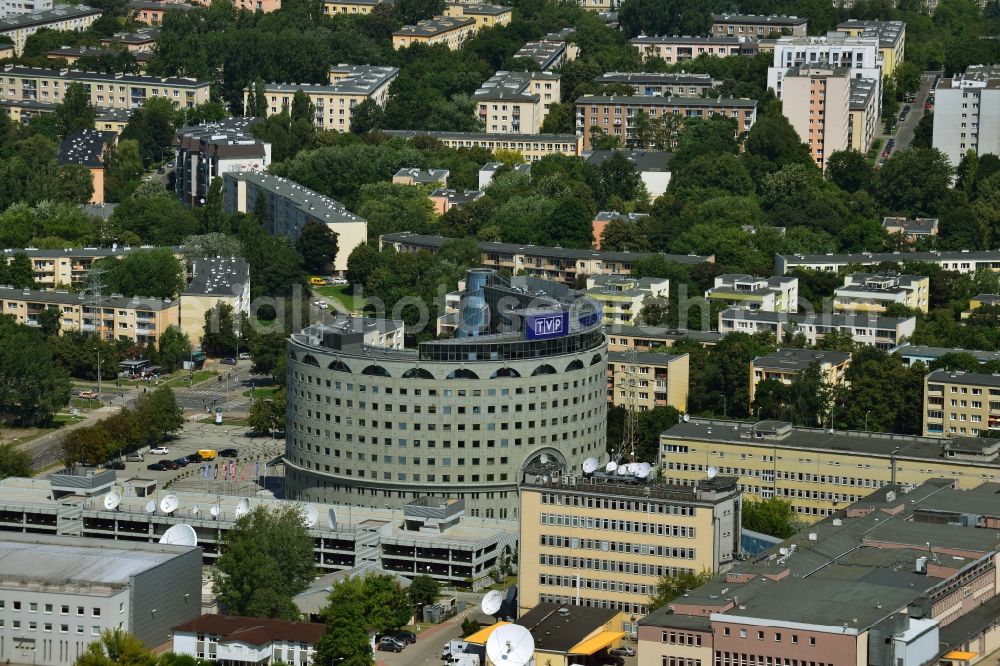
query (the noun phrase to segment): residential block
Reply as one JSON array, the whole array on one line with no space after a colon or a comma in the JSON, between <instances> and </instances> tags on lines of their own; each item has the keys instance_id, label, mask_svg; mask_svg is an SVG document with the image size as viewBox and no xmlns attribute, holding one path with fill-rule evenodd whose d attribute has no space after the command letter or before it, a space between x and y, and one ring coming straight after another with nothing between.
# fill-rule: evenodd
<instances>
[{"instance_id":1,"label":"residential block","mask_svg":"<svg viewBox=\"0 0 1000 666\"><path fill-rule=\"evenodd\" d=\"M27 38L42 29L81 32L85 30L103 15L103 10L80 4L53 5L50 0L47 8L31 11L17 11L15 7L21 3L14 2L6 5L12 8L5 18L0 18L0 36L8 37L13 43L15 56L22 54ZM27 9L27 5L21 5L22 9Z\"/></svg>"},{"instance_id":2,"label":"residential block","mask_svg":"<svg viewBox=\"0 0 1000 666\"><path fill-rule=\"evenodd\" d=\"M865 273L853 273L845 276L843 286L835 288L833 306L835 310L851 312L884 312L889 305L896 304L924 312L928 312L929 298L929 278L925 276L905 275L884 275Z\"/></svg>"},{"instance_id":3,"label":"residential block","mask_svg":"<svg viewBox=\"0 0 1000 666\"><path fill-rule=\"evenodd\" d=\"M885 317L873 312L809 313L794 313L754 311L730 307L718 314L718 331L724 334L739 332L751 334L765 332L773 334L779 343L801 334L809 345L814 345L828 333L835 332L850 335L852 340L859 345L874 346L880 349L889 350L912 336L916 326L916 317Z\"/></svg>"},{"instance_id":4,"label":"residential block","mask_svg":"<svg viewBox=\"0 0 1000 666\"><path fill-rule=\"evenodd\" d=\"M966 436L994 438L1000 453L1000 375L962 372L940 369L930 372L925 378L923 431L925 436L946 437L953 438ZM964 456L957 442L950 455L960 459Z\"/></svg>"},{"instance_id":5,"label":"residential block","mask_svg":"<svg viewBox=\"0 0 1000 666\"><path fill-rule=\"evenodd\" d=\"M473 99L477 106L478 119L486 130L492 133L511 134L534 134L539 133L550 106L560 102L560 74L542 71L528 72L498 71L495 75L482 84L473 94Z\"/></svg>"},{"instance_id":6,"label":"residential block","mask_svg":"<svg viewBox=\"0 0 1000 666\"><path fill-rule=\"evenodd\" d=\"M669 294L669 280L665 278L635 278L625 275L596 275L587 277L587 295L600 303L603 309L604 325L609 326L617 324L639 324L641 309L650 301L659 300L665 304Z\"/></svg>"},{"instance_id":7,"label":"residential block","mask_svg":"<svg viewBox=\"0 0 1000 666\"><path fill-rule=\"evenodd\" d=\"M762 381L775 380L786 386L790 385L811 367L816 366L819 370L822 381L828 387L847 386L846 371L850 364L851 354L846 352L804 349L778 349L774 352L751 359L750 367L749 403L752 409L755 399L756 391Z\"/></svg>"},{"instance_id":8,"label":"residential block","mask_svg":"<svg viewBox=\"0 0 1000 666\"><path fill-rule=\"evenodd\" d=\"M756 39L763 39L775 34L782 35L805 36L807 33L808 19L794 16L777 15L721 14L713 14L711 31L714 36L727 36L748 37Z\"/></svg>"},{"instance_id":9,"label":"residential block","mask_svg":"<svg viewBox=\"0 0 1000 666\"><path fill-rule=\"evenodd\" d=\"M803 142L808 146L814 161L821 170L825 169L828 156L834 152L846 150L850 145L850 70L843 67L837 68L820 65L790 67L784 74L782 111Z\"/></svg>"},{"instance_id":10,"label":"residential block","mask_svg":"<svg viewBox=\"0 0 1000 666\"><path fill-rule=\"evenodd\" d=\"M713 287L706 290L704 295L709 301L722 302L732 307L754 311L779 312L789 312L794 313L798 311L798 278L779 276L767 278L753 276L745 274L724 274L715 277Z\"/></svg>"},{"instance_id":11,"label":"residential block","mask_svg":"<svg viewBox=\"0 0 1000 666\"><path fill-rule=\"evenodd\" d=\"M491 150L507 150L516 152L529 161L535 161L549 154L560 154L578 156L582 155L584 140L582 136L561 134L509 134L473 132L423 131L417 130L384 130L383 133L389 136L397 136L410 139L419 136L427 136L440 140L444 146L451 148L476 147Z\"/></svg>"},{"instance_id":12,"label":"residential block","mask_svg":"<svg viewBox=\"0 0 1000 666\"><path fill-rule=\"evenodd\" d=\"M638 411L648 411L658 407L672 407L681 412L687 412L689 389L689 355L685 353L679 355L660 352L635 352L634 363L628 352L608 351L608 402L610 407L630 407Z\"/></svg>"},{"instance_id":13,"label":"residential block","mask_svg":"<svg viewBox=\"0 0 1000 666\"><path fill-rule=\"evenodd\" d=\"M432 46L438 44L442 44L453 50L459 49L466 40L478 31L480 25L474 17L459 17L439 16L431 19L423 20L411 25L406 25L392 34L393 48L397 50L417 44Z\"/></svg>"},{"instance_id":14,"label":"residential block","mask_svg":"<svg viewBox=\"0 0 1000 666\"><path fill-rule=\"evenodd\" d=\"M1000 65L969 65L963 74L939 80L934 91L935 101L932 145L946 155L951 165L956 167L969 150L975 151L977 155L1000 154Z\"/></svg>"},{"instance_id":15,"label":"residential block","mask_svg":"<svg viewBox=\"0 0 1000 666\"><path fill-rule=\"evenodd\" d=\"M254 171L263 172L271 162L271 145L253 136L249 128L256 119L246 118L227 118L220 121L179 129L175 134L173 142L175 162L174 181L175 192L180 200L188 206L199 206L205 203L213 180L233 171Z\"/></svg>"},{"instance_id":16,"label":"residential block","mask_svg":"<svg viewBox=\"0 0 1000 666\"><path fill-rule=\"evenodd\" d=\"M759 47L756 40L746 38L723 36L694 37L688 36L649 36L640 34L629 42L639 51L644 60L662 60L671 64L690 60L703 55L716 57L745 56L755 56Z\"/></svg>"}]
</instances>

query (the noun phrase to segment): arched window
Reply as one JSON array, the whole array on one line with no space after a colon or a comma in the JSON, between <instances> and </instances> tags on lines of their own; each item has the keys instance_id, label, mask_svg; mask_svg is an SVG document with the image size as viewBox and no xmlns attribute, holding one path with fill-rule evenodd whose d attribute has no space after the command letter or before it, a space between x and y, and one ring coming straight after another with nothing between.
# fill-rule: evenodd
<instances>
[{"instance_id":1,"label":"arched window","mask_svg":"<svg viewBox=\"0 0 1000 666\"><path fill-rule=\"evenodd\" d=\"M470 370L460 368L453 371L447 375L447 379L479 379L478 375Z\"/></svg>"},{"instance_id":2,"label":"arched window","mask_svg":"<svg viewBox=\"0 0 1000 666\"><path fill-rule=\"evenodd\" d=\"M556 374L556 370L552 366L547 364L544 364L539 366L532 372L532 376L545 375L552 374Z\"/></svg>"},{"instance_id":3,"label":"arched window","mask_svg":"<svg viewBox=\"0 0 1000 666\"><path fill-rule=\"evenodd\" d=\"M369 365L362 370L362 374L366 375L384 377L391 377L390 373L383 367L378 365Z\"/></svg>"},{"instance_id":4,"label":"arched window","mask_svg":"<svg viewBox=\"0 0 1000 666\"><path fill-rule=\"evenodd\" d=\"M310 365L316 367L320 367L318 362L316 358L310 354L305 355L301 361L305 364Z\"/></svg>"},{"instance_id":5,"label":"arched window","mask_svg":"<svg viewBox=\"0 0 1000 666\"><path fill-rule=\"evenodd\" d=\"M521 376L519 372L512 368L508 367L504 367L497 370L491 375L491 379L500 378L517 378Z\"/></svg>"},{"instance_id":6,"label":"arched window","mask_svg":"<svg viewBox=\"0 0 1000 666\"><path fill-rule=\"evenodd\" d=\"M579 370L585 368L581 360L577 359L567 365L566 371Z\"/></svg>"},{"instance_id":7,"label":"arched window","mask_svg":"<svg viewBox=\"0 0 1000 666\"><path fill-rule=\"evenodd\" d=\"M351 373L352 372L348 366L339 360L334 360L329 364L328 368L329 370L347 373Z\"/></svg>"},{"instance_id":8,"label":"arched window","mask_svg":"<svg viewBox=\"0 0 1000 666\"><path fill-rule=\"evenodd\" d=\"M424 379L435 379L434 375L425 369L417 367L418 368L410 368L403 373L402 377L406 379L411 379L415 378Z\"/></svg>"},{"instance_id":9,"label":"arched window","mask_svg":"<svg viewBox=\"0 0 1000 666\"><path fill-rule=\"evenodd\" d=\"M602 358L601 354L595 354L592 358L592 359L590 363L591 366L599 364L602 360Z\"/></svg>"}]
</instances>

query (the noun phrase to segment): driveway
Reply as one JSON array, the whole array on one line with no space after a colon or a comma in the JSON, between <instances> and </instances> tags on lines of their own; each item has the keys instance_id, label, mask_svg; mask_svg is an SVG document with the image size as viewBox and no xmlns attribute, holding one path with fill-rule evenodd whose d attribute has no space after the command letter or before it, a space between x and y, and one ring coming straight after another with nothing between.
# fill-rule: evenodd
<instances>
[{"instance_id":1,"label":"driveway","mask_svg":"<svg viewBox=\"0 0 1000 666\"><path fill-rule=\"evenodd\" d=\"M915 128L925 113L924 105L930 93L930 89L937 72L923 72L920 81L920 88L917 92L915 101L909 104L911 109L905 120L897 126L894 145L890 155L906 149L913 140ZM902 103L900 108L906 105L908 103Z\"/></svg>"}]
</instances>

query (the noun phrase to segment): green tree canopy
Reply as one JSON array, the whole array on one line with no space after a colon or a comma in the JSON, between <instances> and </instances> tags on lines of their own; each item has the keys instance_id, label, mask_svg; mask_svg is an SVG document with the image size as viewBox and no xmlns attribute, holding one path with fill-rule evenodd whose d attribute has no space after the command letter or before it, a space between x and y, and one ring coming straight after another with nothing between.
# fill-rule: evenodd
<instances>
[{"instance_id":1,"label":"green tree canopy","mask_svg":"<svg viewBox=\"0 0 1000 666\"><path fill-rule=\"evenodd\" d=\"M105 286L102 295L120 293L127 297L137 296L175 299L185 285L183 264L168 247L127 253L120 258L110 257L98 260L94 267L105 272L101 276Z\"/></svg>"},{"instance_id":2,"label":"green tree canopy","mask_svg":"<svg viewBox=\"0 0 1000 666\"><path fill-rule=\"evenodd\" d=\"M297 251L302 255L304 268L312 274L325 274L335 260L338 250L338 235L327 225L308 220L301 230L295 245Z\"/></svg>"},{"instance_id":3,"label":"green tree canopy","mask_svg":"<svg viewBox=\"0 0 1000 666\"><path fill-rule=\"evenodd\" d=\"M55 112L57 126L60 136L64 138L75 131L87 129L93 130L97 112L90 102L90 94L83 84L75 82L67 86L61 103L56 105Z\"/></svg>"},{"instance_id":4,"label":"green tree canopy","mask_svg":"<svg viewBox=\"0 0 1000 666\"><path fill-rule=\"evenodd\" d=\"M785 539L796 533L798 526L794 510L791 502L780 498L771 498L759 501L744 501L742 512L742 528Z\"/></svg>"}]
</instances>

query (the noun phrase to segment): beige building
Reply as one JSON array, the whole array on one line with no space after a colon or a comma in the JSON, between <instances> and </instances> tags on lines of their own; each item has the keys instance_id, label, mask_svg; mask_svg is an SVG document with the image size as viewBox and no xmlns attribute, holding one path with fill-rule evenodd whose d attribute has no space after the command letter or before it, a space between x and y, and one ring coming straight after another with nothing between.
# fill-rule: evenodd
<instances>
[{"instance_id":1,"label":"beige building","mask_svg":"<svg viewBox=\"0 0 1000 666\"><path fill-rule=\"evenodd\" d=\"M846 352L802 349L779 349L772 353L752 359L750 365L749 403L752 410L757 388L762 381L775 380L785 385L790 385L804 372L814 365L818 366L822 380L827 387L847 386L846 371L850 364L851 354Z\"/></svg>"},{"instance_id":2,"label":"beige building","mask_svg":"<svg viewBox=\"0 0 1000 666\"><path fill-rule=\"evenodd\" d=\"M442 215L454 208L461 208L470 204L483 197L486 194L480 190L463 190L451 188L437 188L430 192L428 197L436 214Z\"/></svg>"},{"instance_id":3,"label":"beige building","mask_svg":"<svg viewBox=\"0 0 1000 666\"><path fill-rule=\"evenodd\" d=\"M900 21L860 20L853 19L837 24L837 31L846 33L849 37L872 38L878 40L880 54L879 62L885 77L891 76L895 69L905 59L905 46L906 24Z\"/></svg>"},{"instance_id":4,"label":"beige building","mask_svg":"<svg viewBox=\"0 0 1000 666\"><path fill-rule=\"evenodd\" d=\"M415 24L404 26L392 34L393 48L397 50L409 47L416 44L422 44L428 46L442 44L453 50L459 49L466 40L478 31L479 25L476 19L471 17L458 18L446 16L438 16L431 19L419 21Z\"/></svg>"},{"instance_id":5,"label":"beige building","mask_svg":"<svg viewBox=\"0 0 1000 666\"><path fill-rule=\"evenodd\" d=\"M110 38L105 38L101 40L100 44L105 47L113 46L116 47L121 47L131 52L148 52L154 49L159 34L159 30L155 28L145 28L134 32L128 32L116 33Z\"/></svg>"},{"instance_id":6,"label":"beige building","mask_svg":"<svg viewBox=\"0 0 1000 666\"><path fill-rule=\"evenodd\" d=\"M870 149L880 127L879 108L880 104L875 95L878 86L875 80L863 78L850 78L850 84L851 88L849 106L849 140L850 148L861 153L866 153Z\"/></svg>"},{"instance_id":7,"label":"beige building","mask_svg":"<svg viewBox=\"0 0 1000 666\"><path fill-rule=\"evenodd\" d=\"M280 113L285 108L290 110L295 93L300 90L307 95L315 108L315 123L319 129L346 132L350 130L353 113L356 106L369 99L384 108L391 83L398 73L398 68L363 65L342 65L330 67L330 83L325 85L270 83L265 85L268 115ZM244 113L248 113L250 88L243 89L244 103Z\"/></svg>"},{"instance_id":8,"label":"beige building","mask_svg":"<svg viewBox=\"0 0 1000 666\"><path fill-rule=\"evenodd\" d=\"M666 482L692 485L703 479L709 467L714 467L720 474L738 476L745 496L754 500L779 497L788 501L802 520L813 521L843 509L896 479L899 484L919 484L935 478L944 478L964 489L973 488L986 481L1000 482L1000 440L960 435L943 443L941 438L852 431L829 432L827 428L805 428L778 421L747 422L692 418L661 433L662 476Z\"/></svg>"},{"instance_id":9,"label":"beige building","mask_svg":"<svg viewBox=\"0 0 1000 666\"><path fill-rule=\"evenodd\" d=\"M604 324L608 326L618 324L639 324L641 310L648 300L659 299L665 306L669 293L669 280L665 278L635 278L625 275L596 275L587 277L587 295L599 302L603 308Z\"/></svg>"},{"instance_id":10,"label":"beige building","mask_svg":"<svg viewBox=\"0 0 1000 666\"><path fill-rule=\"evenodd\" d=\"M188 284L180 296L180 326L182 331L187 334L193 347L200 347L205 325L205 313L221 303L228 305L233 308L234 324L239 325L241 314L250 315L250 275L249 264L241 257L209 257L192 259L188 267Z\"/></svg>"},{"instance_id":11,"label":"beige building","mask_svg":"<svg viewBox=\"0 0 1000 666\"><path fill-rule=\"evenodd\" d=\"M13 43L15 55L20 56L23 51L27 38L41 30L69 31L82 32L91 26L103 14L102 10L84 5L68 5L57 5L50 9L0 18L0 36L8 37Z\"/></svg>"},{"instance_id":12,"label":"beige building","mask_svg":"<svg viewBox=\"0 0 1000 666\"><path fill-rule=\"evenodd\" d=\"M509 24L512 17L512 7L495 4L482 4L458 2L446 3L444 17L459 18L473 18L476 22L477 30Z\"/></svg>"},{"instance_id":13,"label":"beige building","mask_svg":"<svg viewBox=\"0 0 1000 666\"><path fill-rule=\"evenodd\" d=\"M70 331L93 332L108 340L124 340L143 345L155 344L167 327L180 325L180 303L169 299L127 297L112 295L96 301L88 294L13 288L0 286L0 313L12 316L20 325L39 326L38 316L47 308L56 308L60 314L60 332Z\"/></svg>"},{"instance_id":14,"label":"beige building","mask_svg":"<svg viewBox=\"0 0 1000 666\"><path fill-rule=\"evenodd\" d=\"M819 65L790 68L785 74L783 81L782 111L801 139L810 149L811 154L818 167L825 169L826 159L832 152L844 150L850 146L850 70Z\"/></svg>"},{"instance_id":15,"label":"beige building","mask_svg":"<svg viewBox=\"0 0 1000 666\"><path fill-rule=\"evenodd\" d=\"M478 118L488 132L506 134L535 134L539 133L550 106L560 102L560 74L540 71L530 72L517 72L499 71L475 91L473 99L477 106Z\"/></svg>"},{"instance_id":16,"label":"beige building","mask_svg":"<svg viewBox=\"0 0 1000 666\"><path fill-rule=\"evenodd\" d=\"M689 392L689 355L685 353L678 355L664 353L636 352L635 362L631 363L626 352L608 351L608 404L613 407L628 406L631 402L637 411L649 411L657 407L673 407L681 412L686 412Z\"/></svg>"},{"instance_id":17,"label":"beige building","mask_svg":"<svg viewBox=\"0 0 1000 666\"><path fill-rule=\"evenodd\" d=\"M324 15L333 16L339 14L370 14L379 4L392 4L391 0L324 0Z\"/></svg>"},{"instance_id":18,"label":"beige building","mask_svg":"<svg viewBox=\"0 0 1000 666\"><path fill-rule=\"evenodd\" d=\"M768 278L758 277L745 274L724 274L715 277L713 287L705 291L705 298L711 301L723 303L729 306L753 311L778 312L789 312L793 313L798 311L798 277L775 276Z\"/></svg>"},{"instance_id":19,"label":"beige building","mask_svg":"<svg viewBox=\"0 0 1000 666\"><path fill-rule=\"evenodd\" d=\"M129 110L138 107L148 98L163 97L171 100L175 108L190 108L210 100L210 83L189 78L150 77L137 75L107 74L69 70L55 70L9 65L5 65L0 72L0 101L16 102L21 100L55 103L61 103L66 90L71 83L79 83L90 89L91 104L98 110L109 109Z\"/></svg>"},{"instance_id":20,"label":"beige building","mask_svg":"<svg viewBox=\"0 0 1000 666\"><path fill-rule=\"evenodd\" d=\"M0 252L0 261L12 262L17 255L25 254L31 262L35 284L45 289L64 289L80 287L85 281L88 273L96 260L111 257L121 257L131 253L151 250L154 246L120 246L116 245L110 248L83 248L49 249L28 248L22 249L5 249ZM180 256L181 248L174 247L175 254Z\"/></svg>"},{"instance_id":21,"label":"beige building","mask_svg":"<svg viewBox=\"0 0 1000 666\"><path fill-rule=\"evenodd\" d=\"M643 485L606 475L602 470L588 475L555 476L548 480L528 478L521 486L519 587L518 604L522 612L540 603L563 603L620 610L633 616L647 613L649 601L661 576L727 570L740 551L741 494L733 477L702 478L695 487L679 487L654 480Z\"/></svg>"},{"instance_id":22,"label":"beige building","mask_svg":"<svg viewBox=\"0 0 1000 666\"><path fill-rule=\"evenodd\" d=\"M677 342L683 340L690 340L696 342L704 347L713 347L724 336L716 331L701 331L690 329L672 329L664 327L618 325L605 328L609 352L622 352L633 348L640 352L658 351L662 348L670 348Z\"/></svg>"},{"instance_id":23,"label":"beige building","mask_svg":"<svg viewBox=\"0 0 1000 666\"><path fill-rule=\"evenodd\" d=\"M907 275L894 276L864 273L852 273L845 276L843 286L835 288L833 306L835 311L865 313L885 313L887 306L895 304L927 313L929 304L929 278L925 276Z\"/></svg>"},{"instance_id":24,"label":"beige building","mask_svg":"<svg viewBox=\"0 0 1000 666\"><path fill-rule=\"evenodd\" d=\"M808 19L783 15L720 14L712 14L712 35L720 37L726 36L746 37L756 39L764 39L773 34L784 35L805 36L807 33Z\"/></svg>"},{"instance_id":25,"label":"beige building","mask_svg":"<svg viewBox=\"0 0 1000 666\"><path fill-rule=\"evenodd\" d=\"M446 169L437 169L405 168L400 169L393 175L392 184L407 185L446 186L450 172Z\"/></svg>"},{"instance_id":26,"label":"beige building","mask_svg":"<svg viewBox=\"0 0 1000 666\"><path fill-rule=\"evenodd\" d=\"M1000 308L1000 294L979 294L969 300L969 308L961 313L961 319L967 319L974 315L976 311L983 307Z\"/></svg>"},{"instance_id":27,"label":"beige building","mask_svg":"<svg viewBox=\"0 0 1000 666\"><path fill-rule=\"evenodd\" d=\"M899 234L904 242L912 245L920 240L939 235L939 218L923 218L889 217L883 217L882 228L889 234Z\"/></svg>"},{"instance_id":28,"label":"beige building","mask_svg":"<svg viewBox=\"0 0 1000 666\"><path fill-rule=\"evenodd\" d=\"M448 148L484 148L491 151L501 150L517 152L529 162L536 161L549 154L559 154L577 156L582 155L584 138L574 134L511 134L464 132L394 130L383 130L384 135L411 138L419 136L427 136L441 141Z\"/></svg>"},{"instance_id":29,"label":"beige building","mask_svg":"<svg viewBox=\"0 0 1000 666\"><path fill-rule=\"evenodd\" d=\"M925 436L959 438L967 436L995 438L996 450L1000 455L1000 375L969 373L941 369L929 373L925 379L923 414L923 431ZM950 455L962 456L961 449L957 448Z\"/></svg>"},{"instance_id":30,"label":"beige building","mask_svg":"<svg viewBox=\"0 0 1000 666\"><path fill-rule=\"evenodd\" d=\"M759 47L755 40L744 37L715 36L703 37L693 36L640 35L630 40L631 45L639 51L644 60L661 60L672 64L689 60L705 55L714 57L747 56L757 55Z\"/></svg>"},{"instance_id":31,"label":"beige building","mask_svg":"<svg viewBox=\"0 0 1000 666\"><path fill-rule=\"evenodd\" d=\"M854 342L860 345L874 346L887 351L913 336L916 325L916 317L885 317L875 312L795 313L758 311L736 308L728 308L718 314L718 331L723 334L742 332L752 335L761 332L773 334L778 343L803 335L808 345L815 345L829 333L838 333L849 335Z\"/></svg>"}]
</instances>

